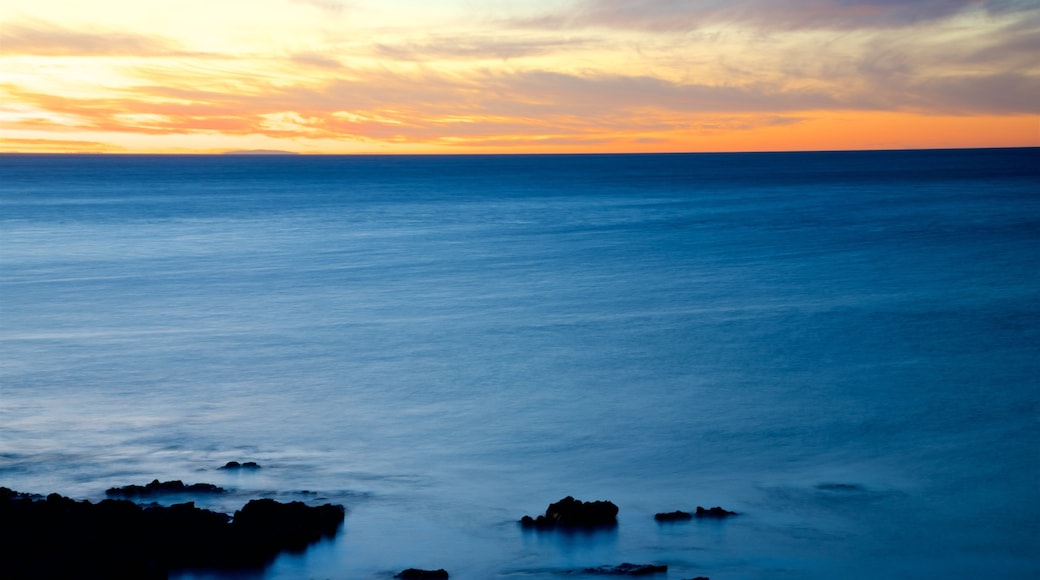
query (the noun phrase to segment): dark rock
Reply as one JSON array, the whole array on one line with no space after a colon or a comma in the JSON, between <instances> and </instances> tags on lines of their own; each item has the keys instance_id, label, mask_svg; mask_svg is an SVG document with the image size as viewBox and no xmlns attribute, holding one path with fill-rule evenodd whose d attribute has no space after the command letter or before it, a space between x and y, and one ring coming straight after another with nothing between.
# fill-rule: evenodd
<instances>
[{"instance_id":1,"label":"dark rock","mask_svg":"<svg viewBox=\"0 0 1040 580\"><path fill-rule=\"evenodd\" d=\"M198 508L191 502L165 507L156 504L142 506L128 500L76 501L53 493L44 499L0 488L0 578L166 578L171 570L188 568L239 569L258 568L268 564L280 551L300 549L324 536L334 535L344 518L344 507L336 505L309 507L297 502L282 504L269 500L253 500L236 513L234 519L224 514Z\"/></svg>"},{"instance_id":2,"label":"dark rock","mask_svg":"<svg viewBox=\"0 0 1040 580\"><path fill-rule=\"evenodd\" d=\"M708 510L698 505L695 515L699 518L722 518L738 514L735 512L729 511L719 507L713 507Z\"/></svg>"},{"instance_id":3,"label":"dark rock","mask_svg":"<svg viewBox=\"0 0 1040 580\"><path fill-rule=\"evenodd\" d=\"M308 506L301 502L280 503L271 499L250 500L241 510L235 512L231 525L232 532L249 545L274 553L282 549L301 550L309 544L326 537L333 537L344 519L345 511L343 506L327 504L315 507Z\"/></svg>"},{"instance_id":4,"label":"dark rock","mask_svg":"<svg viewBox=\"0 0 1040 580\"><path fill-rule=\"evenodd\" d=\"M439 580L449 578L448 572L443 569L433 570L426 570L411 568L403 571L394 577L406 580Z\"/></svg>"},{"instance_id":5,"label":"dark rock","mask_svg":"<svg viewBox=\"0 0 1040 580\"><path fill-rule=\"evenodd\" d=\"M231 470L244 469L250 470L253 469L260 469L261 466L258 463L251 461L243 463L240 463L236 461L228 461L221 469Z\"/></svg>"},{"instance_id":6,"label":"dark rock","mask_svg":"<svg viewBox=\"0 0 1040 580\"><path fill-rule=\"evenodd\" d=\"M199 483L188 485L179 480L160 482L156 479L144 486L136 485L130 485L122 487L115 487L107 489L105 495L119 497L153 497L167 494L190 493L201 493L208 494L225 493L224 489L210 483Z\"/></svg>"},{"instance_id":7,"label":"dark rock","mask_svg":"<svg viewBox=\"0 0 1040 580\"><path fill-rule=\"evenodd\" d=\"M556 522L547 519L541 515L536 518L524 515L520 521L521 527L529 529L532 528L542 530L547 530L555 528Z\"/></svg>"},{"instance_id":8,"label":"dark rock","mask_svg":"<svg viewBox=\"0 0 1040 580\"><path fill-rule=\"evenodd\" d=\"M699 576L697 577L689 579L691 580L711 580L707 577Z\"/></svg>"},{"instance_id":9,"label":"dark rock","mask_svg":"<svg viewBox=\"0 0 1040 580\"><path fill-rule=\"evenodd\" d=\"M627 563L623 563L616 566L605 566L593 568L587 568L582 572L590 574L615 575L638 576L648 575L667 572L668 567L664 565L634 564Z\"/></svg>"},{"instance_id":10,"label":"dark rock","mask_svg":"<svg viewBox=\"0 0 1040 580\"><path fill-rule=\"evenodd\" d=\"M567 527L581 527L586 528L612 526L616 525L616 518L618 511L618 507L610 501L582 502L569 496L559 501L549 505L544 515L533 518L526 516L520 519L521 526L539 529L551 529L558 526Z\"/></svg>"},{"instance_id":11,"label":"dark rock","mask_svg":"<svg viewBox=\"0 0 1040 580\"><path fill-rule=\"evenodd\" d=\"M677 510L669 513L658 513L653 518L659 522L670 522L688 520L692 519L693 515L687 512Z\"/></svg>"}]
</instances>

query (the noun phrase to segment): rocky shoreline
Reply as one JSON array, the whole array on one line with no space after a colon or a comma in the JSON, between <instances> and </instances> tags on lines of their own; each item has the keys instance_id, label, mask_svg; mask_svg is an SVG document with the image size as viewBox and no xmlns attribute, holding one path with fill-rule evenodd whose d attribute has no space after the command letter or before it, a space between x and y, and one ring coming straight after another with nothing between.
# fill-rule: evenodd
<instances>
[{"instance_id":1,"label":"rocky shoreline","mask_svg":"<svg viewBox=\"0 0 1040 580\"><path fill-rule=\"evenodd\" d=\"M166 578L171 571L179 569L239 569L262 568L283 551L298 551L319 540L336 534L345 518L345 508L340 505L307 506L301 502L282 503L269 499L253 499L231 516L196 507L192 501L165 507L157 504L141 505L127 499L108 499L94 503L52 494L44 498L0 487L0 577L8 579L35 578ZM149 491L150 496L156 494L160 484ZM166 489L177 490L179 486L169 485Z\"/></svg>"},{"instance_id":2,"label":"rocky shoreline","mask_svg":"<svg viewBox=\"0 0 1040 580\"><path fill-rule=\"evenodd\" d=\"M232 515L201 509L190 502L164 506L157 503L141 504L124 498L153 498L172 495L225 493L223 489L208 483L186 484L179 480L164 482L155 480L148 484L109 488L106 495L122 499L107 499L94 503L53 494L43 497L0 487L0 578L11 579L52 577L165 578L173 571L185 569L261 569L283 551L304 551L311 543L336 536L345 518L345 506L329 504L311 507L301 502L282 503L269 499L253 499ZM569 496L550 504L543 515L522 517L518 522L523 529L547 534L557 529L592 529L617 527L618 506L608 501L584 502ZM668 572L665 564L636 564L626 563L567 571L585 575L646 576ZM679 511L659 513L653 517L660 523L684 521L699 518L726 518L737 514L719 507L697 507L694 513ZM404 579L441 579L450 577L445 569L427 570L408 568L393 577Z\"/></svg>"}]
</instances>

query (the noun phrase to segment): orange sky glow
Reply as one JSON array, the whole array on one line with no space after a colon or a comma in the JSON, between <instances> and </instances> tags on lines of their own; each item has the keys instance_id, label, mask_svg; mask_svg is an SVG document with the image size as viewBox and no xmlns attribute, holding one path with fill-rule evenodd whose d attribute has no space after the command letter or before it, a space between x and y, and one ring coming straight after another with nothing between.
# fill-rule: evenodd
<instances>
[{"instance_id":1,"label":"orange sky glow","mask_svg":"<svg viewBox=\"0 0 1040 580\"><path fill-rule=\"evenodd\" d=\"M232 150L272 149L308 153L457 153L737 151L1040 146L1040 5L1034 0L803 0L795 3L764 0L292 0L37 0L0 6L0 152L216 153Z\"/></svg>"}]
</instances>

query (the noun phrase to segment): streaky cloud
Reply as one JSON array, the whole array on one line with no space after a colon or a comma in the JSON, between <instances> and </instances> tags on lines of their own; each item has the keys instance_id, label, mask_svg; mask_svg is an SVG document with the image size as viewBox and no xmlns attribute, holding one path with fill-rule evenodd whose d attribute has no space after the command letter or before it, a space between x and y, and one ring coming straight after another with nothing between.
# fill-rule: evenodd
<instances>
[{"instance_id":1,"label":"streaky cloud","mask_svg":"<svg viewBox=\"0 0 1040 580\"><path fill-rule=\"evenodd\" d=\"M564 111L569 114L611 114L643 108L653 108L677 112L743 112L790 111L829 108L838 104L834 98L826 93L807 89L788 91L764 84L743 86L672 82L654 77L604 74L585 76L546 71L526 71L505 75L493 75L484 82L497 89L496 94L517 95L518 107L529 109L532 114L540 110Z\"/></svg>"},{"instance_id":2,"label":"streaky cloud","mask_svg":"<svg viewBox=\"0 0 1040 580\"><path fill-rule=\"evenodd\" d=\"M912 89L919 99L924 99L921 104L924 109L931 100L942 100L950 112L962 114L974 114L979 112L1003 114L1040 114L1040 75L1032 75L1012 73L1000 73L946 78L937 78L927 79L917 84Z\"/></svg>"},{"instance_id":3,"label":"streaky cloud","mask_svg":"<svg viewBox=\"0 0 1040 580\"><path fill-rule=\"evenodd\" d=\"M507 20L507 24L523 28L562 30L567 29L601 28L658 32L685 32L718 25L739 25L765 30L848 30L903 27L942 20L968 10L981 10L992 15L1012 12L1035 12L1040 10L1035 2L1024 0L806 0L796 2L779 2L767 0L583 0L570 7L538 16Z\"/></svg>"},{"instance_id":4,"label":"streaky cloud","mask_svg":"<svg viewBox=\"0 0 1040 580\"><path fill-rule=\"evenodd\" d=\"M71 127L86 130L152 134L216 133L290 138L383 140L394 142L432 142L454 136L463 141L512 135L526 139L532 135L592 136L612 132L620 133L692 130L700 132L736 131L798 124L820 111L909 111L935 114L1030 113L1040 110L1029 95L1040 93L1039 77L1012 73L949 77L888 76L881 91L878 82L837 92L833 87L793 88L763 82L738 86L672 82L649 76L610 74L569 74L545 70L505 71L484 68L466 75L442 74L428 68L409 73L375 70L348 70L322 84L296 84L274 87L243 72L224 87L198 88L189 76L178 79L179 87L166 84L136 86L104 99L53 95L6 86L7 94L17 100L68 120L59 122L23 119L21 126L56 130Z\"/></svg>"},{"instance_id":5,"label":"streaky cloud","mask_svg":"<svg viewBox=\"0 0 1040 580\"><path fill-rule=\"evenodd\" d=\"M1040 59L1036 56L1040 54L1040 10L998 28L989 37L987 42L971 51L960 55L960 61L989 66L999 66L1024 70L1040 68Z\"/></svg>"},{"instance_id":6,"label":"streaky cloud","mask_svg":"<svg viewBox=\"0 0 1040 580\"><path fill-rule=\"evenodd\" d=\"M113 144L96 141L60 139L23 138L8 138L0 137L0 152L47 153L66 153L71 152L90 153L123 152L124 148Z\"/></svg>"},{"instance_id":7,"label":"streaky cloud","mask_svg":"<svg viewBox=\"0 0 1040 580\"><path fill-rule=\"evenodd\" d=\"M0 54L56 57L69 56L79 57L96 56L130 56L134 57L205 56L201 53L186 52L173 40L98 27L81 30L75 30L44 22L35 21L5 24L0 35Z\"/></svg>"},{"instance_id":8,"label":"streaky cloud","mask_svg":"<svg viewBox=\"0 0 1040 580\"><path fill-rule=\"evenodd\" d=\"M293 63L326 69L338 69L343 68L342 63L334 58L321 54L320 53L300 53L292 55L290 59Z\"/></svg>"},{"instance_id":9,"label":"streaky cloud","mask_svg":"<svg viewBox=\"0 0 1040 580\"><path fill-rule=\"evenodd\" d=\"M542 56L559 53L574 49L587 47L592 41L585 39L554 38L549 37L514 39L505 39L498 37L470 36L465 37L446 36L442 37L429 37L422 40L391 44L387 43L377 43L374 47L374 53L376 57L401 61L466 60L505 60L535 56Z\"/></svg>"}]
</instances>

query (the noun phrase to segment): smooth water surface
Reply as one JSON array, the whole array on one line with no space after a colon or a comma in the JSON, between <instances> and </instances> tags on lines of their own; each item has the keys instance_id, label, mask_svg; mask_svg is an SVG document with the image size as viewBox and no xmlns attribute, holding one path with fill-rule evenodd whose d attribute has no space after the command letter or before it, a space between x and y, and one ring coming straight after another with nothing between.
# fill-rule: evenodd
<instances>
[{"instance_id":1,"label":"smooth water surface","mask_svg":"<svg viewBox=\"0 0 1040 580\"><path fill-rule=\"evenodd\" d=\"M570 571L625 562L669 564L668 578L1035 578L1040 572L1040 149L1007 150L697 155L377 157L89 156L0 155L0 486L98 500L107 487L167 479L216 483L234 491L218 498L174 498L232 512L254 496L347 505L348 517L339 536L242 578L385 579L408 567L446 568L454 579L585 577ZM515 521L567 495L620 505L618 529L584 534L524 532ZM657 525L654 512L723 505L742 514L729 520ZM257 473L218 470L228 460L260 462Z\"/></svg>"}]
</instances>

